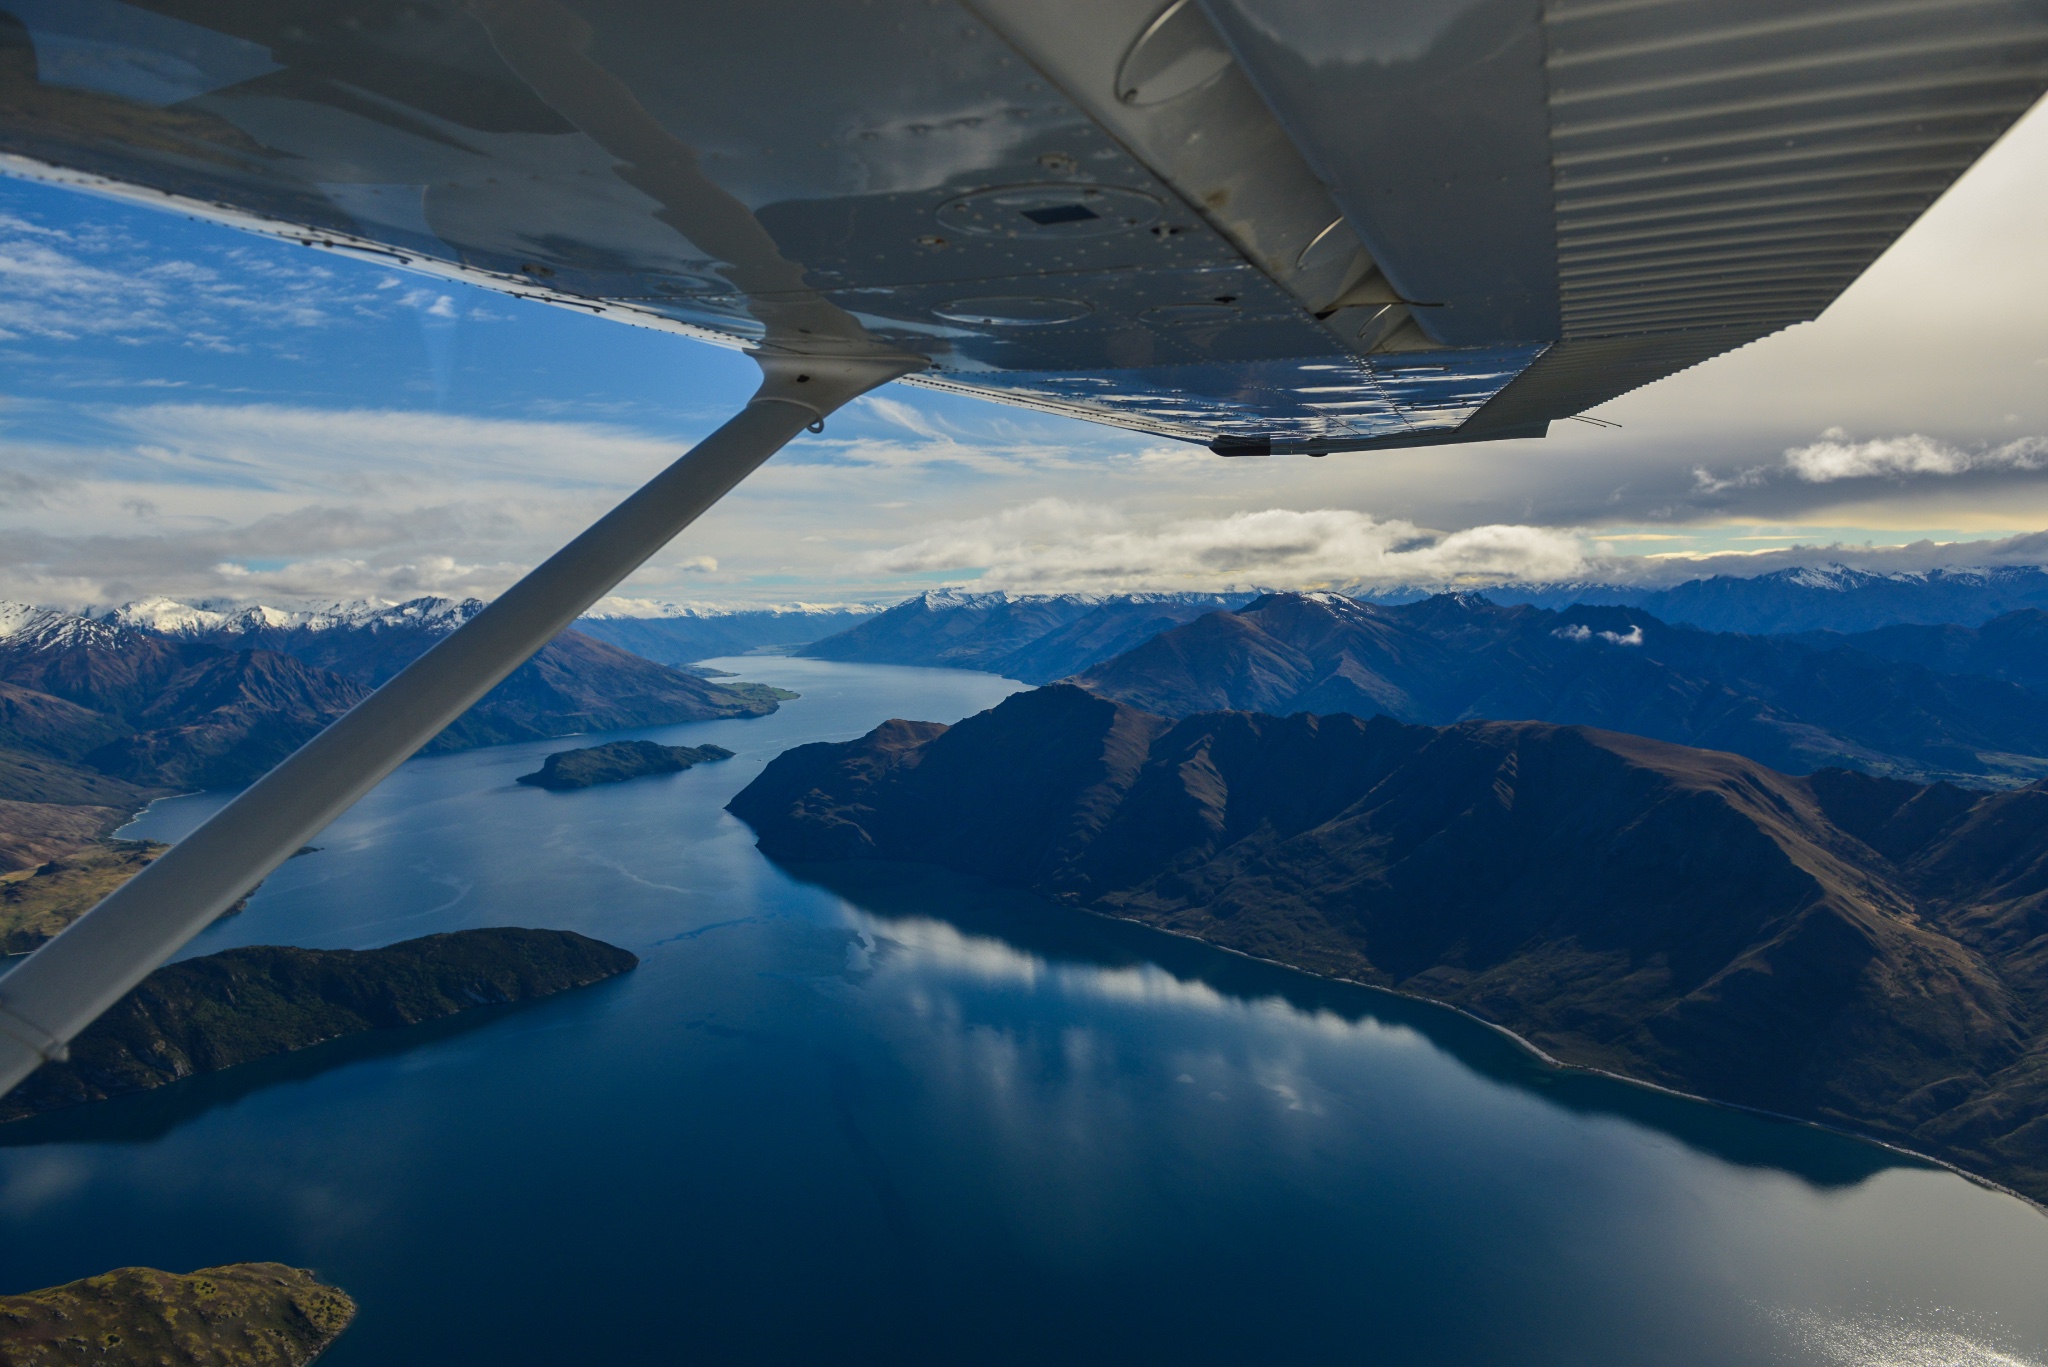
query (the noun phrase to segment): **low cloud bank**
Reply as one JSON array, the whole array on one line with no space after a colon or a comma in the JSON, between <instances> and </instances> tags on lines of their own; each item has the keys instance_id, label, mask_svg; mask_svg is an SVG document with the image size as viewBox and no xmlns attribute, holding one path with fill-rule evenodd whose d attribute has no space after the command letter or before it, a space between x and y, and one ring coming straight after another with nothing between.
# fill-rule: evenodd
<instances>
[{"instance_id":1,"label":"low cloud bank","mask_svg":"<svg viewBox=\"0 0 2048 1367\"><path fill-rule=\"evenodd\" d=\"M1399 519L1381 520L1352 510L1265 510L1139 525L1114 511L1058 500L1042 500L987 518L956 523L918 541L862 557L857 568L869 574L973 573L976 586L1028 592L1180 589L1222 592L1275 584L1310 587L1365 583L1546 581L1578 576L1586 565L1586 543L1574 533L1530 526L1488 525L1440 535Z\"/></svg>"},{"instance_id":2,"label":"low cloud bank","mask_svg":"<svg viewBox=\"0 0 2048 1367\"><path fill-rule=\"evenodd\" d=\"M1819 483L1856 478L1924 475L1951 476L1976 471L2032 471L2048 467L2048 438L2029 437L1974 451L1919 434L1854 442L1843 428L1829 428L1817 442L1785 451L1785 468L1804 482Z\"/></svg>"},{"instance_id":3,"label":"low cloud bank","mask_svg":"<svg viewBox=\"0 0 2048 1367\"><path fill-rule=\"evenodd\" d=\"M2005 474L2048 470L2048 437L2027 436L1999 444L1969 448L1918 433L1857 441L1842 427L1830 427L1813 443L1786 449L1780 466L1758 465L1724 475L1703 467L1693 470L1696 492L1711 494L1756 488L1786 476L1805 484L1824 484L1853 479L1887 479L1895 482L1924 477L1943 478L1982 473Z\"/></svg>"},{"instance_id":4,"label":"low cloud bank","mask_svg":"<svg viewBox=\"0 0 2048 1367\"><path fill-rule=\"evenodd\" d=\"M1140 524L1112 510L1046 499L993 517L949 525L929 537L862 557L851 569L863 574L941 577L954 584L1019 592L1227 591L1265 588L1440 589L1567 583L1661 586L1717 575L1748 577L1786 569L1833 565L1879 573L2048 564L2048 531L1992 540L1877 546L1817 542L1754 552L1651 556L1614 555L1582 533L1527 525L1488 525L1445 534L1349 510L1270 510Z\"/></svg>"}]
</instances>

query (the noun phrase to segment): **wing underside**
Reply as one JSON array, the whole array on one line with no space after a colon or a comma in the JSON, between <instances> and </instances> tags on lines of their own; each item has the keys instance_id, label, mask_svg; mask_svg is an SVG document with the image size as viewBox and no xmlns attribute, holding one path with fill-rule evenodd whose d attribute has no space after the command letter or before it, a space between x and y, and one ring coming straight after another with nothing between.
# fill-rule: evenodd
<instances>
[{"instance_id":1,"label":"wing underside","mask_svg":"<svg viewBox=\"0 0 2048 1367\"><path fill-rule=\"evenodd\" d=\"M729 7L628 0L0 0L0 152L15 173L53 177L617 319L756 350L909 352L930 362L916 382L1250 454L1539 435L1549 422L1820 313L2038 97L2048 80L2048 0L1905 4L1736 0L1418 0L1370 6L1288 0L871 0L769 0Z\"/></svg>"}]
</instances>

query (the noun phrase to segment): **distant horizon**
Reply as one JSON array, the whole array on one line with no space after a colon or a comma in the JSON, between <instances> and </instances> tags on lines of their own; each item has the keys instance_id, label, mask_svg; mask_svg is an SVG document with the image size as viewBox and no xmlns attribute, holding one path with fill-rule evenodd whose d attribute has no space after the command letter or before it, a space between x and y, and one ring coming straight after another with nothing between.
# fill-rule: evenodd
<instances>
[{"instance_id":1,"label":"distant horizon","mask_svg":"<svg viewBox=\"0 0 2048 1367\"><path fill-rule=\"evenodd\" d=\"M969 582L928 586L893 598L830 602L807 601L681 600L615 596L605 598L579 618L656 620L694 616L878 614L930 594L1013 600L1244 597L1283 593L1331 593L1370 600L1424 597L1447 593L1503 591L1550 595L1586 588L1656 592L1715 579L1750 580L1808 572L1844 572L1899 582L1935 577L2025 571L2048 574L2048 556L2038 560L1957 562L1878 568L1832 559L1755 566L1753 573L1732 572L1737 566L1715 565L1710 572L1632 577L1581 576L1554 580L1482 578L1463 580L1301 585L1269 584L1222 588L1096 589L1019 589ZM490 602L489 596L428 593L403 598L250 596L146 594L119 602L52 603L0 597L0 609L20 607L105 621L158 605L226 618L264 608L297 615L396 609L419 603ZM1641 558L1608 562L1625 566ZM1757 565L1746 557L1739 566Z\"/></svg>"}]
</instances>

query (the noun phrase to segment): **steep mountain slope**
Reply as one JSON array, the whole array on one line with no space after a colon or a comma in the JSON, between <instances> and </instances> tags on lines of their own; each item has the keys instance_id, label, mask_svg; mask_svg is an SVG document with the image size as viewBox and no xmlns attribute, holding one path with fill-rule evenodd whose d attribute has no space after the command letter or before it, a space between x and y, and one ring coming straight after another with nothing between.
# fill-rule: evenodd
<instances>
[{"instance_id":1,"label":"steep mountain slope","mask_svg":"<svg viewBox=\"0 0 2048 1367\"><path fill-rule=\"evenodd\" d=\"M803 746L780 757L730 805L778 859L902 859L937 863L1284 962L1451 1001L1511 1027L1560 1057L1738 1102L1830 1121L1909 1142L2048 1197L2048 921L2048 790L1979 796L1838 772L1797 780L1733 756L1581 728L1532 723L1470 723L1439 729L1347 716L1208 714L1173 722L1059 684L1019 696L955 726L891 721L857 742Z\"/></svg>"},{"instance_id":2,"label":"steep mountain slope","mask_svg":"<svg viewBox=\"0 0 2048 1367\"><path fill-rule=\"evenodd\" d=\"M1066 676L1125 650L1162 630L1207 613L1248 601L1251 595L1169 594L1078 595L1017 595L937 590L917 596L836 635L820 640L796 652L805 657L858 662L977 669L1039 683Z\"/></svg>"},{"instance_id":3,"label":"steep mountain slope","mask_svg":"<svg viewBox=\"0 0 2048 1367\"><path fill-rule=\"evenodd\" d=\"M0 746L72 759L76 759L123 734L127 727L115 717L35 689L0 681Z\"/></svg>"},{"instance_id":4,"label":"steep mountain slope","mask_svg":"<svg viewBox=\"0 0 2048 1367\"><path fill-rule=\"evenodd\" d=\"M2003 680L2048 697L2048 612L2030 608L2001 615L1975 628L1956 625L1897 625L1855 634L1821 632L1802 634L1799 640L1819 648L1847 648L1894 661L1918 665L1941 673L1979 675Z\"/></svg>"},{"instance_id":5,"label":"steep mountain slope","mask_svg":"<svg viewBox=\"0 0 2048 1367\"><path fill-rule=\"evenodd\" d=\"M167 640L124 626L46 612L23 628L0 639L0 719L6 723L5 741L20 751L75 763L138 786L158 790L248 782L367 694L363 686L268 651L232 651L199 642ZM66 801L47 792L26 801Z\"/></svg>"},{"instance_id":6,"label":"steep mountain slope","mask_svg":"<svg viewBox=\"0 0 2048 1367\"><path fill-rule=\"evenodd\" d=\"M1525 606L1504 607L1472 595L1446 595L1398 607L1363 603L1332 594L1274 594L1235 613L1209 614L1077 676L1083 686L1138 708L1175 716L1213 710L1348 712L1437 725L1475 718L1524 719L1599 726L1685 744L1730 750L1792 773L1833 764L1907 777L2023 781L2048 774L2048 701L2002 680L1937 672L1841 648L1669 626L1639 609L1575 607L1561 613Z\"/></svg>"},{"instance_id":7,"label":"steep mountain slope","mask_svg":"<svg viewBox=\"0 0 2048 1367\"><path fill-rule=\"evenodd\" d=\"M368 695L369 690L347 679L268 651L216 652L166 680L153 699L127 716L137 733L107 743L86 755L84 761L103 772L134 782L181 788L209 788L243 784L262 774Z\"/></svg>"},{"instance_id":8,"label":"steep mountain slope","mask_svg":"<svg viewBox=\"0 0 2048 1367\"><path fill-rule=\"evenodd\" d=\"M720 685L661 665L572 629L561 634L489 693L429 745L429 754L512 741L726 717L762 715L775 709L776 694L757 685ZM175 633L178 640L231 650L275 652L371 689L380 685L484 608L483 602L427 597L393 605L346 604L316 611L295 612L259 607L224 615L160 599L132 605L111 616Z\"/></svg>"},{"instance_id":9,"label":"steep mountain slope","mask_svg":"<svg viewBox=\"0 0 2048 1367\"><path fill-rule=\"evenodd\" d=\"M41 755L0 749L0 875L32 868L82 847L123 825L134 811L164 791L127 783L86 768Z\"/></svg>"}]
</instances>

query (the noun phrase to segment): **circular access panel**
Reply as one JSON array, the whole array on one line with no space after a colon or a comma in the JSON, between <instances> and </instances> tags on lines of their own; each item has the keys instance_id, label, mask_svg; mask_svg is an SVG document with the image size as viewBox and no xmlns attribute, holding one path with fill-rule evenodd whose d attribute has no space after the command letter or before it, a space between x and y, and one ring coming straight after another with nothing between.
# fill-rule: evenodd
<instances>
[{"instance_id":1,"label":"circular access panel","mask_svg":"<svg viewBox=\"0 0 2048 1367\"><path fill-rule=\"evenodd\" d=\"M1029 239L1066 239L1092 237L1147 228L1157 221L1162 210L1158 200L1143 192L1116 187L1064 184L1003 187L967 194L942 205L936 213L941 224L954 231L978 236Z\"/></svg>"},{"instance_id":2,"label":"circular access panel","mask_svg":"<svg viewBox=\"0 0 2048 1367\"><path fill-rule=\"evenodd\" d=\"M1059 298L1019 296L994 296L958 300L943 304L934 310L935 316L950 321L985 326L1015 327L1052 325L1074 321L1088 315L1092 310L1086 302Z\"/></svg>"}]
</instances>

